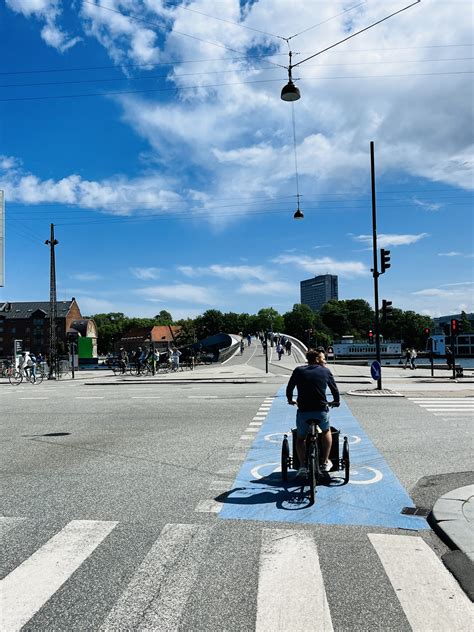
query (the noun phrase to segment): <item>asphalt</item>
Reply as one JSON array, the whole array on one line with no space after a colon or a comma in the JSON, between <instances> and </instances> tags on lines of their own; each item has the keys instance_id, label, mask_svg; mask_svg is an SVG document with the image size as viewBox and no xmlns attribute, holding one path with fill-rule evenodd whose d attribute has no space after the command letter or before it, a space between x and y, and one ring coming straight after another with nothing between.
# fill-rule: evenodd
<instances>
[{"instance_id":1,"label":"asphalt","mask_svg":"<svg viewBox=\"0 0 474 632\"><path fill-rule=\"evenodd\" d=\"M267 372L250 364L246 354L239 364L240 354L236 353L230 360L222 364L196 367L194 371L187 370L143 378L128 376L114 376L109 370L77 371L75 379L82 381L91 386L111 383L127 385L138 383L143 384L200 382L209 383L270 382L274 379L289 376L294 368L294 362L304 362L301 353L296 350L296 356L284 356L279 361L271 348ZM451 490L440 496L433 505L429 520L433 528L451 549L452 555L444 561L453 573L470 578L467 585L463 580L463 586L470 598L474 599L474 484L469 484ZM448 389L469 397L473 397L471 385L474 381L474 370L465 371L465 377L454 380L444 370L436 370L437 374L433 377L429 368L420 368L415 371L408 371L396 366L383 368L385 386L381 391L377 391L367 366L346 365L329 362L329 367L333 372L338 383L342 385L345 379L352 384L356 381L364 387L346 391L350 395L360 397L403 397L405 393L410 395L419 390L432 390L439 393Z\"/></svg>"}]
</instances>

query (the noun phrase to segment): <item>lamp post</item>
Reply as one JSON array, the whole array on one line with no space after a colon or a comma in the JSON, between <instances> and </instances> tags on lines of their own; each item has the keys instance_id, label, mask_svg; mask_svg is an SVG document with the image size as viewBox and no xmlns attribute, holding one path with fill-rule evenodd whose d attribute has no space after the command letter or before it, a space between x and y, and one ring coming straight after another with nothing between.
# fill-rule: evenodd
<instances>
[{"instance_id":1,"label":"lamp post","mask_svg":"<svg viewBox=\"0 0 474 632\"><path fill-rule=\"evenodd\" d=\"M372 204L372 225L373 247L373 267L371 270L373 274L374 284L375 319L374 327L376 350L376 360L381 366L380 334L379 311L378 280L379 274L378 270L377 249L376 207L375 174L374 143L372 140L370 144L371 170L371 182ZM377 390L382 390L382 383L381 372L377 382Z\"/></svg>"}]
</instances>

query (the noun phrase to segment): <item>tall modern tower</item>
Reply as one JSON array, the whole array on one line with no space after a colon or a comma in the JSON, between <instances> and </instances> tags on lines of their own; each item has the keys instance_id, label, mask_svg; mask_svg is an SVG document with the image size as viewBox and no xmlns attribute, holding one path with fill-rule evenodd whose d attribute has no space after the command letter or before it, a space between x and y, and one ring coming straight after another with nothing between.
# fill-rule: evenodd
<instances>
[{"instance_id":1,"label":"tall modern tower","mask_svg":"<svg viewBox=\"0 0 474 632\"><path fill-rule=\"evenodd\" d=\"M327 275L322 275L306 280L300 281L301 291L301 303L309 306L314 311L319 311L325 303L332 299L338 299L338 279L337 275Z\"/></svg>"}]
</instances>

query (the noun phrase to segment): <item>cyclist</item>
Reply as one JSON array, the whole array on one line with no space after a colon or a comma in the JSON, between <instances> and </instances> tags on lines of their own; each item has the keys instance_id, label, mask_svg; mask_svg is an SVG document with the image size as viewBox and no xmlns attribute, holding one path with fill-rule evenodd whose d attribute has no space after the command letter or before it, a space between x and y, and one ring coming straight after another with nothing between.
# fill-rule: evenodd
<instances>
[{"instance_id":1,"label":"cyclist","mask_svg":"<svg viewBox=\"0 0 474 632\"><path fill-rule=\"evenodd\" d=\"M296 450L300 464L296 477L306 477L308 473L305 466L306 458L306 450L305 441L310 428L307 421L316 419L322 432L322 471L330 471L333 465L329 458L332 442L328 413L329 407L326 398L326 389L329 388L333 397L333 406L338 407L340 403L340 395L332 373L322 364L323 360L322 354L314 349L309 349L306 354L307 364L294 369L287 386L286 393L288 404L297 406L296 422L297 426ZM293 398L293 391L296 386L298 394L297 402Z\"/></svg>"}]
</instances>

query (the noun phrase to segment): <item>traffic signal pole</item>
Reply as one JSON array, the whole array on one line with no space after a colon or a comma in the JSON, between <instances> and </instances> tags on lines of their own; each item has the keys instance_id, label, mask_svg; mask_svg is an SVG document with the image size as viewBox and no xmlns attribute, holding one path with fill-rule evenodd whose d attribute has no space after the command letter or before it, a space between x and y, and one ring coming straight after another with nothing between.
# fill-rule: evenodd
<instances>
[{"instance_id":1,"label":"traffic signal pole","mask_svg":"<svg viewBox=\"0 0 474 632\"><path fill-rule=\"evenodd\" d=\"M374 142L370 141L371 172L372 208L372 224L373 246L373 268L372 270L374 282L375 319L374 329L375 331L376 357L377 361L381 364L380 337L379 308L378 278L379 276L377 254L377 237L376 214L375 170L374 147ZM377 381L377 390L382 390L382 378L380 374L380 377Z\"/></svg>"}]
</instances>

